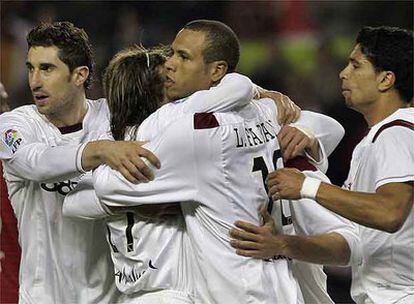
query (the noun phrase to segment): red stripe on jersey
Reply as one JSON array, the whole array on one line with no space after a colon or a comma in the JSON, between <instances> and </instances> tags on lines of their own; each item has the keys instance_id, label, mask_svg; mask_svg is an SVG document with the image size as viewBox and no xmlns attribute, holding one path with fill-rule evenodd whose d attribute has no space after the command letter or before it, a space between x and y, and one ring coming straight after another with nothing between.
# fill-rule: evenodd
<instances>
[{"instance_id":1,"label":"red stripe on jersey","mask_svg":"<svg viewBox=\"0 0 414 304\"><path fill-rule=\"evenodd\" d=\"M195 114L194 115L194 129L204 129L215 128L219 126L219 124L216 118L213 113L197 113Z\"/></svg>"},{"instance_id":2,"label":"red stripe on jersey","mask_svg":"<svg viewBox=\"0 0 414 304\"><path fill-rule=\"evenodd\" d=\"M285 167L288 168L296 168L300 170L301 171L317 171L317 168L309 162L309 161L306 157L302 156L298 156L294 158L289 160L285 163Z\"/></svg>"},{"instance_id":3,"label":"red stripe on jersey","mask_svg":"<svg viewBox=\"0 0 414 304\"><path fill-rule=\"evenodd\" d=\"M1 161L0 164L0 214L2 221L2 229L0 239L0 249L6 255L1 261L2 270L0 273L0 303L18 303L18 291L19 287L18 283L20 258L20 248L18 242L17 222L12 208L8 198L6 186L2 174Z\"/></svg>"},{"instance_id":4,"label":"red stripe on jersey","mask_svg":"<svg viewBox=\"0 0 414 304\"><path fill-rule=\"evenodd\" d=\"M414 131L414 124L410 122L404 120L400 120L400 119L388 123L380 127L379 129L373 138L372 143L374 143L379 135L386 129L394 126L398 126L405 127Z\"/></svg>"},{"instance_id":5,"label":"red stripe on jersey","mask_svg":"<svg viewBox=\"0 0 414 304\"><path fill-rule=\"evenodd\" d=\"M70 126L58 127L60 128L58 128L61 134L66 134L76 132L83 129L83 125L82 123L78 123Z\"/></svg>"}]
</instances>

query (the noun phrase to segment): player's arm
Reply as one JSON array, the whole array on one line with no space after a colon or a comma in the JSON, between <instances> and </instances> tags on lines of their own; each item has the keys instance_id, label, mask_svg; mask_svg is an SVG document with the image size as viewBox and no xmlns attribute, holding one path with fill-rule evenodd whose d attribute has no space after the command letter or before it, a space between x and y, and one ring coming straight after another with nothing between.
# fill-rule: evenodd
<instances>
[{"instance_id":1,"label":"player's arm","mask_svg":"<svg viewBox=\"0 0 414 304\"><path fill-rule=\"evenodd\" d=\"M296 157L300 155L305 155L317 168L323 172L326 172L328 167L328 157L338 145L344 134L344 128L335 120L327 116L321 114L308 111L302 111L302 114L298 121L288 126L283 126L278 135L278 137L282 150L285 161Z\"/></svg>"},{"instance_id":2,"label":"player's arm","mask_svg":"<svg viewBox=\"0 0 414 304\"><path fill-rule=\"evenodd\" d=\"M300 260L305 262L328 265L344 265L348 264L350 257L350 250L347 242L342 235L335 232L318 235L309 236L289 235L280 234L276 229L274 221L265 208L262 208L260 212L264 220L263 226L257 226L250 223L239 221L235 223L236 228L234 228L229 232L232 238L231 245L236 249L236 253L243 256L265 259L284 257Z\"/></svg>"},{"instance_id":3,"label":"player's arm","mask_svg":"<svg viewBox=\"0 0 414 304\"><path fill-rule=\"evenodd\" d=\"M96 195L93 185L92 172L88 172L84 174L74 190L68 193L65 197L62 211L64 216L69 217L87 219L99 219L104 218L112 214L110 211L103 203L102 205Z\"/></svg>"},{"instance_id":4,"label":"player's arm","mask_svg":"<svg viewBox=\"0 0 414 304\"><path fill-rule=\"evenodd\" d=\"M143 182L147 182L153 179L153 173L147 164L143 161L142 157L149 161L154 167L158 168L160 167L160 163L157 157L148 150L142 147L146 142L132 141L122 141L100 140L87 143L81 154L81 166L84 171L88 171L97 168L99 165L106 164L115 170L119 171L125 178L134 183Z\"/></svg>"},{"instance_id":5,"label":"player's arm","mask_svg":"<svg viewBox=\"0 0 414 304\"><path fill-rule=\"evenodd\" d=\"M237 73L230 73L225 75L218 85L212 87L208 90L199 91L190 96L186 102L182 104L185 113L210 112L227 112L239 109L251 102L253 98L263 98L267 97L273 99L278 110L278 119L279 123L289 123L297 120L300 114L300 108L291 101L289 97L275 91L269 91L254 85L248 77Z\"/></svg>"},{"instance_id":6,"label":"player's arm","mask_svg":"<svg viewBox=\"0 0 414 304\"><path fill-rule=\"evenodd\" d=\"M352 221L368 227L392 233L398 231L404 223L412 208L414 199L413 194L413 182L405 183L391 183L378 187L375 193L370 193L356 192L343 189L337 186L321 182L317 189L315 198L318 203L332 211ZM300 172L295 169L282 169L274 172L270 173L268 178L269 192L274 198L297 199L301 198L301 191L306 177ZM308 178L307 183L312 182Z\"/></svg>"},{"instance_id":7,"label":"player's arm","mask_svg":"<svg viewBox=\"0 0 414 304\"><path fill-rule=\"evenodd\" d=\"M28 180L32 180L40 182L57 182L75 177L89 169L96 167L100 164L107 163L121 172L132 182L136 182L142 180L147 180L152 178L151 172L142 161L139 156L147 157L154 165L159 166L159 162L154 155L142 148L140 143L132 142L116 142L102 141L79 145L70 145L51 147L38 141L37 134L33 134L33 130L26 118L10 112L0 116L0 130L1 134L0 151L0 159L4 160L10 173L20 178Z\"/></svg>"},{"instance_id":8,"label":"player's arm","mask_svg":"<svg viewBox=\"0 0 414 304\"><path fill-rule=\"evenodd\" d=\"M149 204L170 203L189 201L196 200L197 194L197 173L196 164L193 151L193 121L191 115L176 122L170 125L165 132L148 143L144 147L156 154L162 162L162 167L158 170L154 171L154 180L147 183L135 184L128 181L118 172L105 165L97 168L93 173L95 190L99 199L110 208L117 207L133 206Z\"/></svg>"},{"instance_id":9,"label":"player's arm","mask_svg":"<svg viewBox=\"0 0 414 304\"><path fill-rule=\"evenodd\" d=\"M254 85L248 77L237 73L230 73L225 75L221 81L216 85L207 90L198 91L193 94L182 104L185 113L210 112L228 112L247 105L253 98L255 93Z\"/></svg>"},{"instance_id":10,"label":"player's arm","mask_svg":"<svg viewBox=\"0 0 414 304\"><path fill-rule=\"evenodd\" d=\"M181 215L181 210L180 205L176 203L172 204L162 204L146 205L130 207L118 207L114 208L108 207L99 200L93 187L92 172L88 172L82 176L82 177L75 189L68 193L65 197L62 211L64 216L89 220L93 220L105 218L109 216L120 215L130 212L136 213L141 217L152 219L157 218L165 218L171 216Z\"/></svg>"},{"instance_id":11,"label":"player's arm","mask_svg":"<svg viewBox=\"0 0 414 304\"><path fill-rule=\"evenodd\" d=\"M378 137L375 148L371 156L376 159L377 167L373 177L376 184L376 193L368 193L351 191L332 185L307 178L300 172L294 169L283 169L270 173L268 177L269 194L276 198L297 199L303 197L314 197L319 204L352 221L368 227L392 233L398 231L404 223L413 207L414 195L414 159L412 154L414 138L411 130L397 130L397 128L391 128L386 130ZM401 138L406 139L401 142Z\"/></svg>"}]
</instances>

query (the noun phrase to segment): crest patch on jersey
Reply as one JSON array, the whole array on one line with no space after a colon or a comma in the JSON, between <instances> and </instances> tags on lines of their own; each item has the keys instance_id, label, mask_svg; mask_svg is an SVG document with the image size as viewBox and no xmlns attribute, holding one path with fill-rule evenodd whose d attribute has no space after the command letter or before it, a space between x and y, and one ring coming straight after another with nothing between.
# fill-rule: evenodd
<instances>
[{"instance_id":1,"label":"crest patch on jersey","mask_svg":"<svg viewBox=\"0 0 414 304\"><path fill-rule=\"evenodd\" d=\"M6 147L10 149L10 151L14 154L17 150L19 146L20 146L22 142L22 138L21 138L16 130L10 129L3 134L2 138L1 138Z\"/></svg>"}]
</instances>

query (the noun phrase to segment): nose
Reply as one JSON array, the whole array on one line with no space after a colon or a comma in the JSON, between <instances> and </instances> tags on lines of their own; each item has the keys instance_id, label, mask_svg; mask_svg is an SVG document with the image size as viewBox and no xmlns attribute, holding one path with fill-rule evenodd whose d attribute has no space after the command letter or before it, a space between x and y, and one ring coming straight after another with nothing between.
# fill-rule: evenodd
<instances>
[{"instance_id":1,"label":"nose","mask_svg":"<svg viewBox=\"0 0 414 304\"><path fill-rule=\"evenodd\" d=\"M346 79L348 76L348 66L346 66L339 74L339 78L342 80Z\"/></svg>"},{"instance_id":2,"label":"nose","mask_svg":"<svg viewBox=\"0 0 414 304\"><path fill-rule=\"evenodd\" d=\"M175 58L174 54L173 56L169 57L165 63L165 65L166 71L175 71L176 69Z\"/></svg>"},{"instance_id":3,"label":"nose","mask_svg":"<svg viewBox=\"0 0 414 304\"><path fill-rule=\"evenodd\" d=\"M42 82L40 72L39 70L35 70L30 74L29 75L29 85L32 91L36 91L38 89L42 87Z\"/></svg>"}]
</instances>

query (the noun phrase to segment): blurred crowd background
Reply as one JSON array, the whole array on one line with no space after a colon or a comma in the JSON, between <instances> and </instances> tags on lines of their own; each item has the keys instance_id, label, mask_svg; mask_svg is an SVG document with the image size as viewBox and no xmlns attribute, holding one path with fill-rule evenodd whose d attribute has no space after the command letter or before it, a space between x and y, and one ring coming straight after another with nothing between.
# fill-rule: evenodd
<instances>
[{"instance_id":1,"label":"blurred crowd background","mask_svg":"<svg viewBox=\"0 0 414 304\"><path fill-rule=\"evenodd\" d=\"M338 73L345 65L358 31L364 25L378 26L387 25L413 29L413 1L300 1L296 0L276 1L7 1L1 0L0 80L8 90L11 109L32 102L27 80L25 63L27 48L25 37L29 30L41 21L70 21L87 31L95 48L96 69L94 85L88 93L89 98L102 97L101 77L103 71L112 56L120 49L133 44L152 46L170 43L179 29L188 21L199 18L220 20L231 26L240 38L242 49L241 59L238 71L251 77L254 82L265 88L280 91L288 95L302 108L324 113L337 119L346 128L346 136L338 148L330 158L329 178L336 184L341 185L347 175L352 149L364 134L366 127L362 116L345 107L341 93ZM349 272L345 269L329 268L329 287L336 301L344 303L351 301L348 294Z\"/></svg>"}]
</instances>

